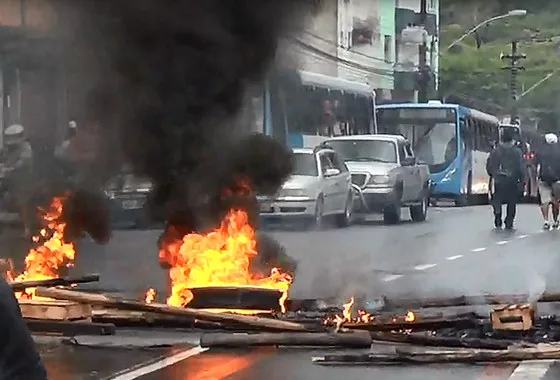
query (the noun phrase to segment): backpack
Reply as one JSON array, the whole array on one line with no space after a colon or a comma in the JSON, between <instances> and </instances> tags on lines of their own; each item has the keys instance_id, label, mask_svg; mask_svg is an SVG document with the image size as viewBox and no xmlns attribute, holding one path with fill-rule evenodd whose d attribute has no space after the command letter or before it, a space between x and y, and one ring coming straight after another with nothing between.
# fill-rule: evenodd
<instances>
[{"instance_id":1,"label":"backpack","mask_svg":"<svg viewBox=\"0 0 560 380\"><path fill-rule=\"evenodd\" d=\"M548 148L544 153L545 153L542 157L540 164L541 164L540 175L542 181L550 185L556 181L560 180L560 154L552 148Z\"/></svg>"},{"instance_id":2,"label":"backpack","mask_svg":"<svg viewBox=\"0 0 560 380\"><path fill-rule=\"evenodd\" d=\"M519 156L517 148L513 147L509 147L499 146L496 153L497 153L494 177L496 181L517 181L521 175L520 170Z\"/></svg>"}]
</instances>

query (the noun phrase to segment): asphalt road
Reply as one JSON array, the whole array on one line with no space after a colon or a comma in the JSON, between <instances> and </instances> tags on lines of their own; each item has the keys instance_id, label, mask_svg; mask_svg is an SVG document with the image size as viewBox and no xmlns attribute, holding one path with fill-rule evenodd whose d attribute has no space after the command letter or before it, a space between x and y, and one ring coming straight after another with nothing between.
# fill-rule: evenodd
<instances>
[{"instance_id":1,"label":"asphalt road","mask_svg":"<svg viewBox=\"0 0 560 380\"><path fill-rule=\"evenodd\" d=\"M516 232L493 231L491 211L487 206L461 208L431 207L428 221L420 224L405 222L397 226L385 226L376 221L341 230L303 231L275 230L270 232L285 245L289 253L299 260L298 274L291 293L294 298L304 297L315 298L338 296L342 301L355 294L365 294L373 298L381 296L424 296L478 294L482 292L540 294L545 291L560 291L558 243L560 239L560 231L543 232L537 208L533 205L523 205L519 207ZM319 352L285 349L224 352L216 351L199 352L196 335L180 332L141 332L125 331L114 337L96 339L84 337L76 340L76 345L40 345L52 379L208 379L356 379L371 378L396 379L537 379L560 378L560 366L554 363L520 364L515 363L498 366L457 366L361 368L325 368L314 365L310 359ZM117 233L107 246L99 247L89 243L82 243L75 271L101 274L102 280L96 287L129 297L140 297L149 286L165 291L166 277L157 264L156 240L158 231L127 231ZM551 309L560 313L560 307Z\"/></svg>"}]
</instances>

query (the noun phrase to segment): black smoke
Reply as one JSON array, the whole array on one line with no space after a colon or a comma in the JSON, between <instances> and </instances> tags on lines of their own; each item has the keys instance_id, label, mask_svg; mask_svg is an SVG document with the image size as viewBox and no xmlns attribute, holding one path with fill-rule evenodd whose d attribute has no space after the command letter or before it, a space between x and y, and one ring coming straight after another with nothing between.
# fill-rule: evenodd
<instances>
[{"instance_id":1,"label":"black smoke","mask_svg":"<svg viewBox=\"0 0 560 380\"><path fill-rule=\"evenodd\" d=\"M78 122L96 131L100 137L98 159L89 176L101 184L113 175L123 162L130 164L135 174L152 178L155 187L149 200L153 213L184 232L200 231L217 226L229 208L236 205L246 207L255 215L257 211L254 197L229 196L223 192L228 188L232 194L248 185L254 191L265 194L274 193L291 171L290 152L280 143L261 135L246 136L243 132L248 129L233 122L242 105L246 89L249 85L260 81L270 69L277 54L279 41L283 35L297 33L309 15L318 9L320 0L119 0L57 0L56 4L59 17L59 36L63 41L61 54L69 71L79 78L83 91L88 92ZM104 216L92 217L96 227L88 226L89 221L78 205L87 204L87 192L78 198L71 220L76 220L80 228L107 231L100 223ZM106 236L97 236L100 241L106 240Z\"/></svg>"}]
</instances>

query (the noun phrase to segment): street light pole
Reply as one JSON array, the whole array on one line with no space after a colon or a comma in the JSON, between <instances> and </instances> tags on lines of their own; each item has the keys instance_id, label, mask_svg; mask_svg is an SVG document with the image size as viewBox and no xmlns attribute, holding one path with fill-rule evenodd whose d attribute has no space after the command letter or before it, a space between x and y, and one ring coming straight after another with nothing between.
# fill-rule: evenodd
<instances>
[{"instance_id":1,"label":"street light pole","mask_svg":"<svg viewBox=\"0 0 560 380\"><path fill-rule=\"evenodd\" d=\"M527 15L527 11L523 9L518 9L516 10L512 10L505 14L499 15L486 20L480 23L469 30L456 40L451 43L446 49L447 51L462 41L467 37L476 31L480 28L490 23L504 18L513 17L519 17Z\"/></svg>"},{"instance_id":2,"label":"street light pole","mask_svg":"<svg viewBox=\"0 0 560 380\"><path fill-rule=\"evenodd\" d=\"M420 103L424 103L428 101L428 91L429 77L427 63L427 45L426 36L423 32L423 40L419 47L418 54L419 52L419 78L418 101ZM420 25L425 31L427 22L427 0L421 0L420 11Z\"/></svg>"}]
</instances>

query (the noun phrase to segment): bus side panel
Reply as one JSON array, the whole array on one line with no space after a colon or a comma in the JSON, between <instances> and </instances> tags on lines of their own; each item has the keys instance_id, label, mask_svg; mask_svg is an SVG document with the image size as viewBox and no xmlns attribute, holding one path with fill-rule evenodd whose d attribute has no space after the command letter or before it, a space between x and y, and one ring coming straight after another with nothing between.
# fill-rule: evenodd
<instances>
[{"instance_id":1,"label":"bus side panel","mask_svg":"<svg viewBox=\"0 0 560 380\"><path fill-rule=\"evenodd\" d=\"M463 166L459 155L443 172L431 174L431 179L434 186L432 193L434 198L455 198L461 194L461 188L463 176Z\"/></svg>"},{"instance_id":2,"label":"bus side panel","mask_svg":"<svg viewBox=\"0 0 560 380\"><path fill-rule=\"evenodd\" d=\"M486 163L489 153L481 151L474 150L473 153L472 181L472 194L487 194L488 192L489 177L486 171Z\"/></svg>"}]
</instances>

